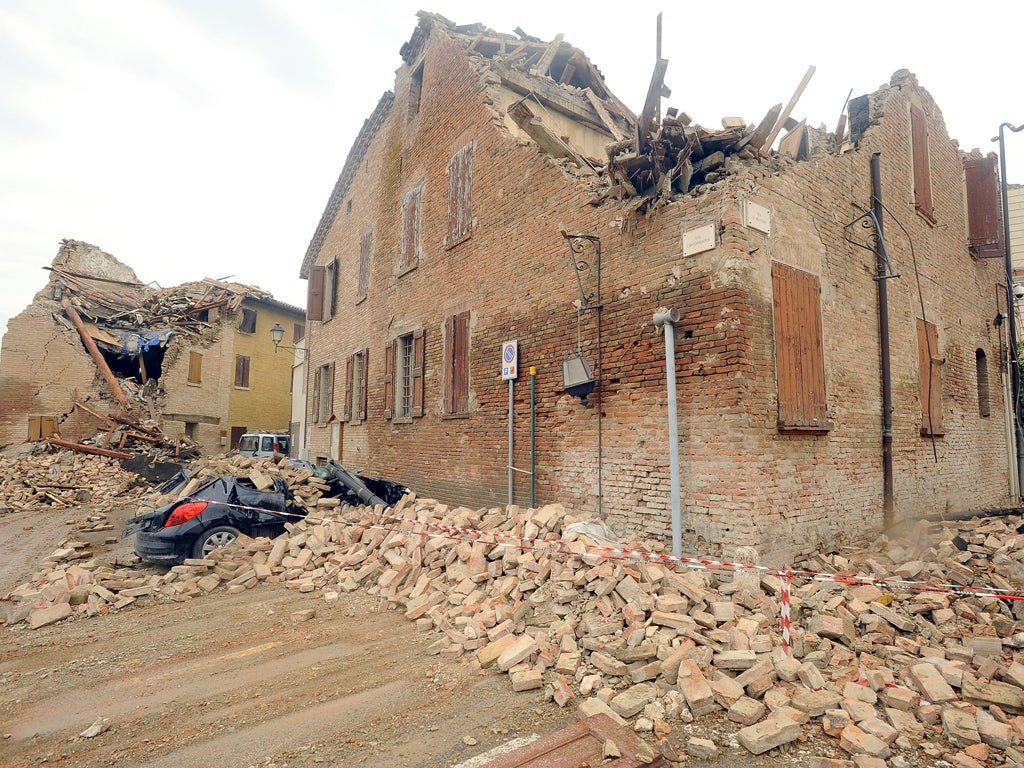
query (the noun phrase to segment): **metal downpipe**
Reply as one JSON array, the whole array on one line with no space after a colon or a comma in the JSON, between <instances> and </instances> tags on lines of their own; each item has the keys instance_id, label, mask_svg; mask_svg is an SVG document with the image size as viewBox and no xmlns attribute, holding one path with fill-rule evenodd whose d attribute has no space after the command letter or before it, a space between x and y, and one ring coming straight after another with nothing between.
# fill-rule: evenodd
<instances>
[{"instance_id":1,"label":"metal downpipe","mask_svg":"<svg viewBox=\"0 0 1024 768\"><path fill-rule=\"evenodd\" d=\"M871 157L872 207L877 228L875 243L876 263L876 274L875 279L877 286L879 321L879 335L881 367L882 420L883 506L883 523L886 528L893 524L894 508L894 479L892 446L893 440L893 417L891 371L891 356L887 283L887 268L884 245L883 213L884 209L881 196L880 153L876 152Z\"/></svg>"},{"instance_id":2,"label":"metal downpipe","mask_svg":"<svg viewBox=\"0 0 1024 768\"><path fill-rule=\"evenodd\" d=\"M672 513L672 553L674 557L682 557L682 524L678 446L677 402L674 328L674 323L679 321L680 315L677 308L654 314L653 321L657 328L664 327L669 439L669 453Z\"/></svg>"}]
</instances>

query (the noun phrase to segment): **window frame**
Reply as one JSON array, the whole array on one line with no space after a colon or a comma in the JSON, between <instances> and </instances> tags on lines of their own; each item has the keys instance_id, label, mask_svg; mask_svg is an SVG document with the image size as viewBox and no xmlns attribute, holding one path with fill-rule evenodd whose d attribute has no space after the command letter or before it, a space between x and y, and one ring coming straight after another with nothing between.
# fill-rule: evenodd
<instances>
[{"instance_id":1,"label":"window frame","mask_svg":"<svg viewBox=\"0 0 1024 768\"><path fill-rule=\"evenodd\" d=\"M346 397L344 409L343 420L357 424L367 420L368 390L368 348L364 347L351 354L346 362Z\"/></svg>"},{"instance_id":2,"label":"window frame","mask_svg":"<svg viewBox=\"0 0 1024 768\"><path fill-rule=\"evenodd\" d=\"M384 417L394 423L409 423L424 415L425 334L422 328L397 335L387 343L385 350L384 401L385 405ZM408 375L405 381L398 381L402 372L399 365L399 355L405 339L411 344L411 359L408 369ZM409 397L408 413L399 413L400 398L407 393ZM407 384L408 393L403 392L403 387L399 384Z\"/></svg>"},{"instance_id":3,"label":"window frame","mask_svg":"<svg viewBox=\"0 0 1024 768\"><path fill-rule=\"evenodd\" d=\"M252 308L242 307L237 330L241 333L250 334L256 334L257 320L258 315L256 310Z\"/></svg>"},{"instance_id":4,"label":"window frame","mask_svg":"<svg viewBox=\"0 0 1024 768\"><path fill-rule=\"evenodd\" d=\"M333 400L335 364L332 360L322 364L315 369L312 397L312 420L314 424L327 424L333 415Z\"/></svg>"}]
</instances>

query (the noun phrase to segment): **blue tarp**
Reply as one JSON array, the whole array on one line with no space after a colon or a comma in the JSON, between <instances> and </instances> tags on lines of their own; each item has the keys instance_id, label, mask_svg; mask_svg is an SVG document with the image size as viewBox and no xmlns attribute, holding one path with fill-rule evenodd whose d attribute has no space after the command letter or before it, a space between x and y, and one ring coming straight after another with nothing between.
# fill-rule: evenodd
<instances>
[{"instance_id":1,"label":"blue tarp","mask_svg":"<svg viewBox=\"0 0 1024 768\"><path fill-rule=\"evenodd\" d=\"M149 331L140 333L132 332L126 332L121 334L122 353L132 356L136 356L157 346L164 347L174 330L165 330L163 331Z\"/></svg>"}]
</instances>

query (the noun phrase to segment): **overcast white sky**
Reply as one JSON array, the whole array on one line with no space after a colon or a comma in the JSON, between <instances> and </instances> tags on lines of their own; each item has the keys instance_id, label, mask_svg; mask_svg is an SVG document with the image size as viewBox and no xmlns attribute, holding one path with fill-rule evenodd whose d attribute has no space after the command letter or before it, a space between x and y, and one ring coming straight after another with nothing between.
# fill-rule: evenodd
<instances>
[{"instance_id":1,"label":"overcast white sky","mask_svg":"<svg viewBox=\"0 0 1024 768\"><path fill-rule=\"evenodd\" d=\"M971 17L907 2L863 0L853 4L734 2L693 7L685 4L513 2L493 5L459 0L392 0L353 3L348 0L0 0L0 334L46 282L46 272L63 237L91 242L130 266L142 281L168 286L204 277L226 277L270 290L280 300L304 307L306 283L297 277L301 261L356 134L384 91L392 88L401 46L414 31L417 10L435 11L460 24L479 22L503 33L517 28L548 41L561 32L599 67L612 91L637 113L641 110L654 64L657 12L663 10L662 55L670 61L665 82L673 91L662 107L675 106L711 129L727 114L756 123L774 103L787 102L810 64L818 68L793 115L834 129L846 98L872 92L901 67L913 71L942 108L948 130L964 149L992 150L1000 122L1024 123L1021 83L1024 67L1012 30L1020 30L1024 9L1018 0L990 0ZM1024 182L1024 134L1006 133L1009 182Z\"/></svg>"}]
</instances>

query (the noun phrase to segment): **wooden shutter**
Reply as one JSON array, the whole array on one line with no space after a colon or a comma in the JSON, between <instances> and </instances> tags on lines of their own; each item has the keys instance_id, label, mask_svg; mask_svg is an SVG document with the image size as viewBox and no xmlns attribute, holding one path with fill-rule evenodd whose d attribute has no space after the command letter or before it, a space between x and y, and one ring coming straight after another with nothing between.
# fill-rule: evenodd
<instances>
[{"instance_id":1,"label":"wooden shutter","mask_svg":"<svg viewBox=\"0 0 1024 768\"><path fill-rule=\"evenodd\" d=\"M779 263L772 263L776 367L780 428L815 430L828 430L832 426L827 417L820 298L820 282L818 277Z\"/></svg>"},{"instance_id":2,"label":"wooden shutter","mask_svg":"<svg viewBox=\"0 0 1024 768\"><path fill-rule=\"evenodd\" d=\"M325 267L315 265L310 268L307 290L307 320L314 320L319 321L323 319L323 302L325 271Z\"/></svg>"},{"instance_id":3,"label":"wooden shutter","mask_svg":"<svg viewBox=\"0 0 1024 768\"><path fill-rule=\"evenodd\" d=\"M189 356L188 383L200 384L202 379L202 366L203 354L191 351Z\"/></svg>"},{"instance_id":4,"label":"wooden shutter","mask_svg":"<svg viewBox=\"0 0 1024 768\"><path fill-rule=\"evenodd\" d=\"M455 324L456 316L452 315L445 318L446 358L444 372L444 407L447 414L455 414L455 404L456 400L455 391Z\"/></svg>"},{"instance_id":5,"label":"wooden shutter","mask_svg":"<svg viewBox=\"0 0 1024 768\"><path fill-rule=\"evenodd\" d=\"M314 373L314 378L312 396L312 419L313 423L320 423L320 404L322 373L322 367L317 367Z\"/></svg>"},{"instance_id":6,"label":"wooden shutter","mask_svg":"<svg viewBox=\"0 0 1024 768\"><path fill-rule=\"evenodd\" d=\"M384 418L389 420L393 417L394 401L394 377L395 345L394 341L389 341L386 345L384 365Z\"/></svg>"},{"instance_id":7,"label":"wooden shutter","mask_svg":"<svg viewBox=\"0 0 1024 768\"><path fill-rule=\"evenodd\" d=\"M418 330L413 335L413 364L411 381L412 391L412 401L411 416L416 417L424 416L424 373L425 345L424 330Z\"/></svg>"},{"instance_id":8,"label":"wooden shutter","mask_svg":"<svg viewBox=\"0 0 1024 768\"><path fill-rule=\"evenodd\" d=\"M941 385L941 367L945 361L939 354L938 338L936 326L919 318L917 322L922 413L921 435L943 435Z\"/></svg>"},{"instance_id":9,"label":"wooden shutter","mask_svg":"<svg viewBox=\"0 0 1024 768\"><path fill-rule=\"evenodd\" d=\"M930 164L928 150L928 139L927 122L924 112L913 104L910 108L911 119L914 194L915 204L918 210L930 219L934 219L930 173Z\"/></svg>"},{"instance_id":10,"label":"wooden shutter","mask_svg":"<svg viewBox=\"0 0 1024 768\"><path fill-rule=\"evenodd\" d=\"M469 378L469 326L470 314L468 310L452 317L453 342L452 347L452 386L453 392L451 413L463 414L468 412Z\"/></svg>"},{"instance_id":11,"label":"wooden shutter","mask_svg":"<svg viewBox=\"0 0 1024 768\"><path fill-rule=\"evenodd\" d=\"M371 255L372 249L372 227L361 234L360 241L360 253L357 288L357 301L361 301L367 297L370 278Z\"/></svg>"},{"instance_id":12,"label":"wooden shutter","mask_svg":"<svg viewBox=\"0 0 1024 768\"><path fill-rule=\"evenodd\" d=\"M472 226L472 170L473 144L471 141L452 157L448 164L449 186L448 233L448 244L454 244L470 234Z\"/></svg>"},{"instance_id":13,"label":"wooden shutter","mask_svg":"<svg viewBox=\"0 0 1024 768\"><path fill-rule=\"evenodd\" d=\"M412 189L404 196L402 216L403 220L402 239L402 249L399 267L399 273L407 272L418 264L420 252L420 218L422 195L422 184Z\"/></svg>"},{"instance_id":14,"label":"wooden shutter","mask_svg":"<svg viewBox=\"0 0 1024 768\"><path fill-rule=\"evenodd\" d=\"M234 386L241 388L247 388L249 385L249 378L250 360L248 356L236 355L235 379Z\"/></svg>"},{"instance_id":15,"label":"wooden shutter","mask_svg":"<svg viewBox=\"0 0 1024 768\"><path fill-rule=\"evenodd\" d=\"M368 399L367 395L368 377L368 349L364 349L360 353L362 365L360 373L360 381L358 409L358 419L364 422L367 418L367 407Z\"/></svg>"},{"instance_id":16,"label":"wooden shutter","mask_svg":"<svg viewBox=\"0 0 1024 768\"><path fill-rule=\"evenodd\" d=\"M968 222L968 245L978 258L1000 258L1004 256L1000 190L995 165L997 159L993 156L981 158L967 159L964 164Z\"/></svg>"},{"instance_id":17,"label":"wooden shutter","mask_svg":"<svg viewBox=\"0 0 1024 768\"><path fill-rule=\"evenodd\" d=\"M346 361L345 378L345 393L342 417L342 421L351 421L353 413L352 410L353 388L353 372L355 360L355 355L351 355Z\"/></svg>"},{"instance_id":18,"label":"wooden shutter","mask_svg":"<svg viewBox=\"0 0 1024 768\"><path fill-rule=\"evenodd\" d=\"M334 362L327 364L326 377L326 382L325 395L326 407L323 421L327 422L334 413L334 392L336 368Z\"/></svg>"}]
</instances>

